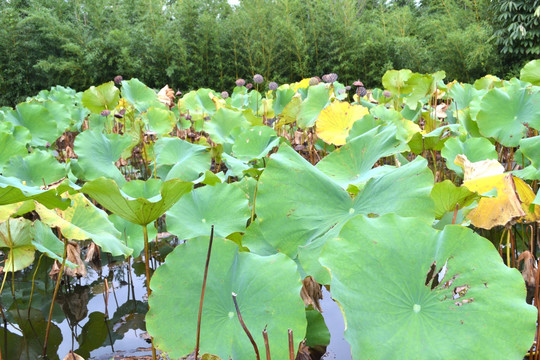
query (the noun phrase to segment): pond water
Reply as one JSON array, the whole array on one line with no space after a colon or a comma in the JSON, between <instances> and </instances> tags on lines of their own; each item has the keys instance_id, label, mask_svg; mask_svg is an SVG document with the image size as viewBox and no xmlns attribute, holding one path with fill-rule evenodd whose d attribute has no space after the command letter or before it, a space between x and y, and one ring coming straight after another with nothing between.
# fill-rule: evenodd
<instances>
[{"instance_id":1,"label":"pond water","mask_svg":"<svg viewBox=\"0 0 540 360\"><path fill-rule=\"evenodd\" d=\"M140 258L124 260L111 258L104 255L101 261L102 267L88 266L88 276L77 280L71 279L62 283L53 312L47 352L49 360L63 359L72 350L87 360L109 360L115 357L151 355L148 339L145 329L144 318L147 309L144 270L144 261ZM8 275L0 300L4 309L0 324L0 347L2 351L2 359L17 360L34 360L41 357L50 305L56 283L48 275L53 261L44 256L35 272L36 265L16 273L14 290L11 275ZM351 360L350 347L343 337L344 322L338 305L332 300L329 292L323 287L323 316L331 334L331 340L326 352L321 359L329 360L334 359ZM154 253L161 258L171 249L173 244L166 244ZM35 275L34 292L31 303L31 312L28 311L32 289L32 280ZM155 268L159 264L153 258Z\"/></svg>"}]
</instances>

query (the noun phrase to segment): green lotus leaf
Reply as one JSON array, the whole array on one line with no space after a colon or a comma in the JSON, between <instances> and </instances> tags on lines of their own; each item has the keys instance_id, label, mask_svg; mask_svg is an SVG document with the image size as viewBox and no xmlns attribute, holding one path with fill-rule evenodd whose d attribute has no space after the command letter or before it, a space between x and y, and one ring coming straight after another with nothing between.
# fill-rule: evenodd
<instances>
[{"instance_id":1,"label":"green lotus leaf","mask_svg":"<svg viewBox=\"0 0 540 360\"><path fill-rule=\"evenodd\" d=\"M275 131L271 128L267 126L256 126L240 133L236 139L232 148L232 152L234 153L235 157L241 160L248 161L259 159L267 155L270 150L279 145L280 140Z\"/></svg>"},{"instance_id":2,"label":"green lotus leaf","mask_svg":"<svg viewBox=\"0 0 540 360\"><path fill-rule=\"evenodd\" d=\"M154 152L157 154L156 161L157 174L161 179L168 180L176 178L186 181L193 181L199 178L201 174L210 169L212 155L206 146L193 144L178 138L161 138L154 144Z\"/></svg>"},{"instance_id":3,"label":"green lotus leaf","mask_svg":"<svg viewBox=\"0 0 540 360\"><path fill-rule=\"evenodd\" d=\"M0 224L0 248L9 249L9 252L5 261L3 271L8 272L15 272L23 269L31 265L34 261L35 248L32 244L33 233L32 235L32 222L23 218L17 218L15 219L10 219Z\"/></svg>"},{"instance_id":4,"label":"green lotus leaf","mask_svg":"<svg viewBox=\"0 0 540 360\"><path fill-rule=\"evenodd\" d=\"M328 345L330 342L330 337L331 335L325 323L323 316L319 311L312 309L306 309L306 316L308 324L306 331L306 346L313 347L319 345Z\"/></svg>"},{"instance_id":5,"label":"green lotus leaf","mask_svg":"<svg viewBox=\"0 0 540 360\"><path fill-rule=\"evenodd\" d=\"M377 218L355 217L344 226L337 238L327 241L320 262L331 270L332 278L332 297L338 301L346 319L345 337L350 344L353 358L391 358L398 352L403 359L477 359L480 353L483 358L522 359L535 337L537 309L525 302L525 288L522 276L517 270L506 267L492 243L476 234L470 229L456 225L445 227L442 232L415 218L401 218L392 214Z\"/></svg>"},{"instance_id":6,"label":"green lotus leaf","mask_svg":"<svg viewBox=\"0 0 540 360\"><path fill-rule=\"evenodd\" d=\"M264 108L263 105L262 100L262 96L258 91L254 90L253 90L249 92L248 97L248 103L247 105L248 109L252 110L253 114L258 115L262 115L262 112Z\"/></svg>"},{"instance_id":7,"label":"green lotus leaf","mask_svg":"<svg viewBox=\"0 0 540 360\"><path fill-rule=\"evenodd\" d=\"M112 110L118 105L119 99L119 91L112 80L96 87L92 86L88 89L82 94L82 105L89 109L92 113L99 114L104 110Z\"/></svg>"},{"instance_id":8,"label":"green lotus leaf","mask_svg":"<svg viewBox=\"0 0 540 360\"><path fill-rule=\"evenodd\" d=\"M75 137L74 150L78 157L78 163L84 172L84 179L91 180L104 176L114 179L119 184L124 184L126 181L124 176L116 166L115 163L121 156L123 151L131 145L131 139L126 136L122 136L118 134L104 134L98 130L86 130Z\"/></svg>"},{"instance_id":9,"label":"green lotus leaf","mask_svg":"<svg viewBox=\"0 0 540 360\"><path fill-rule=\"evenodd\" d=\"M38 150L34 150L32 153L24 157L18 156L11 159L8 165L5 166L3 176L14 177L26 182L27 185L32 186L42 186L54 183L55 182L66 176L66 169L49 152Z\"/></svg>"},{"instance_id":10,"label":"green lotus leaf","mask_svg":"<svg viewBox=\"0 0 540 360\"><path fill-rule=\"evenodd\" d=\"M458 138L454 137L447 140L444 144L444 146L441 151L441 155L446 159L446 164L447 168L453 170L458 176L463 177L463 169L454 163L456 156L460 154L465 155L472 162L480 161L490 159L497 159L498 155L494 145L486 138L469 138L464 141Z\"/></svg>"},{"instance_id":11,"label":"green lotus leaf","mask_svg":"<svg viewBox=\"0 0 540 360\"><path fill-rule=\"evenodd\" d=\"M528 130L524 123L536 129L540 129L540 107L536 105L540 102L540 93L531 93L527 90L514 85L503 88L495 88L489 91L482 99L480 105L480 109L476 117L476 121L480 131L485 136L492 137L504 146L513 147L518 146L519 142L526 134Z\"/></svg>"},{"instance_id":12,"label":"green lotus leaf","mask_svg":"<svg viewBox=\"0 0 540 360\"><path fill-rule=\"evenodd\" d=\"M251 126L242 113L231 109L221 108L212 116L211 120L204 123L203 130L209 134L212 141L218 144L223 144L225 152L230 154L233 145L237 136L243 131Z\"/></svg>"},{"instance_id":13,"label":"green lotus leaf","mask_svg":"<svg viewBox=\"0 0 540 360\"><path fill-rule=\"evenodd\" d=\"M244 161L239 160L234 157L227 154L228 153L222 153L222 160L228 168L226 175L228 177L232 176L236 176L240 177L244 176L244 171L249 170L251 167Z\"/></svg>"},{"instance_id":14,"label":"green lotus leaf","mask_svg":"<svg viewBox=\"0 0 540 360\"><path fill-rule=\"evenodd\" d=\"M33 224L33 229L32 244L35 248L37 250L51 258L62 262L63 260L64 243L58 239L58 238L52 231L50 227L44 224L41 221L37 220ZM66 259L66 265L72 268L78 267L77 265Z\"/></svg>"},{"instance_id":15,"label":"green lotus leaf","mask_svg":"<svg viewBox=\"0 0 540 360\"><path fill-rule=\"evenodd\" d=\"M439 219L448 212L454 212L456 208L457 204L459 209L460 209L471 204L474 200L478 200L480 196L464 187L463 186L457 187L449 180L448 180L434 184L431 194L431 196L435 204L435 217Z\"/></svg>"},{"instance_id":16,"label":"green lotus leaf","mask_svg":"<svg viewBox=\"0 0 540 360\"><path fill-rule=\"evenodd\" d=\"M392 109L388 109L381 105L380 105L370 109L370 113L376 118L388 124L393 124L397 127L396 138L403 141L408 142L412 139L413 136L421 131L420 127L416 124L411 121L404 118L402 114Z\"/></svg>"},{"instance_id":17,"label":"green lotus leaf","mask_svg":"<svg viewBox=\"0 0 540 360\"><path fill-rule=\"evenodd\" d=\"M158 101L157 93L139 80L135 78L131 79L122 81L122 88L121 93L123 98L133 105L138 112L145 112L149 108L153 106L158 107L165 108L165 105Z\"/></svg>"},{"instance_id":18,"label":"green lotus leaf","mask_svg":"<svg viewBox=\"0 0 540 360\"><path fill-rule=\"evenodd\" d=\"M144 248L144 244L143 227L140 225L131 222L115 214L112 214L107 217L113 224L117 230L121 233L120 239L125 245L133 250L132 257L138 257L141 253ZM155 238L157 234L157 230L154 225L147 227L148 235L149 239Z\"/></svg>"},{"instance_id":19,"label":"green lotus leaf","mask_svg":"<svg viewBox=\"0 0 540 360\"><path fill-rule=\"evenodd\" d=\"M530 159L531 163L536 169L540 169L540 136L530 137L531 138L522 139L519 144L521 152L529 159ZM515 159L519 162L518 158Z\"/></svg>"},{"instance_id":20,"label":"green lotus leaf","mask_svg":"<svg viewBox=\"0 0 540 360\"><path fill-rule=\"evenodd\" d=\"M408 150L407 144L396 139L396 128L393 124L373 129L355 138L348 143L334 151L317 163L316 167L345 189L351 184L358 184L366 181L388 170L386 167L373 167L380 158Z\"/></svg>"},{"instance_id":21,"label":"green lotus leaf","mask_svg":"<svg viewBox=\"0 0 540 360\"><path fill-rule=\"evenodd\" d=\"M408 105L411 110L416 110L420 102L432 93L432 84L434 80L432 75L428 74L421 74L415 73L405 82L411 91L403 100L406 105Z\"/></svg>"},{"instance_id":22,"label":"green lotus leaf","mask_svg":"<svg viewBox=\"0 0 540 360\"><path fill-rule=\"evenodd\" d=\"M149 130L155 132L160 136L170 133L176 124L177 122L176 118L173 112L169 110L155 107L150 107L145 114L145 117L148 123Z\"/></svg>"},{"instance_id":23,"label":"green lotus leaf","mask_svg":"<svg viewBox=\"0 0 540 360\"><path fill-rule=\"evenodd\" d=\"M3 170L3 167L8 163L10 159L16 156L20 156L22 157L27 155L28 151L24 143L18 141L12 134L5 132L0 132L0 147L2 150L0 153L0 174Z\"/></svg>"},{"instance_id":24,"label":"green lotus leaf","mask_svg":"<svg viewBox=\"0 0 540 360\"><path fill-rule=\"evenodd\" d=\"M11 217L15 217L20 216L28 212L33 211L35 207L34 205L34 201L30 200L25 200L27 201L23 201L6 205L0 205L0 222L6 221Z\"/></svg>"},{"instance_id":25,"label":"green lotus leaf","mask_svg":"<svg viewBox=\"0 0 540 360\"><path fill-rule=\"evenodd\" d=\"M353 201L345 190L321 171L310 164L287 145L282 144L278 152L272 156L259 180L256 202L256 210L261 232L266 240L280 252L295 259L298 246L303 246L326 234L331 229L338 230L346 220L358 213L379 215L395 212L403 216L418 216L428 221L434 217L433 203L429 195L433 185L433 176L424 159L418 158L410 163L369 181Z\"/></svg>"},{"instance_id":26,"label":"green lotus leaf","mask_svg":"<svg viewBox=\"0 0 540 360\"><path fill-rule=\"evenodd\" d=\"M55 189L50 189L42 190L36 186L27 186L24 182L17 178L11 177L5 177L0 175L0 205L5 205L33 199L39 202L49 208L56 208L65 209L69 204L69 202L62 200Z\"/></svg>"},{"instance_id":27,"label":"green lotus leaf","mask_svg":"<svg viewBox=\"0 0 540 360\"><path fill-rule=\"evenodd\" d=\"M533 60L529 62L521 69L520 74L520 79L523 81L529 82L533 84L534 85L539 86L540 84L540 60Z\"/></svg>"},{"instance_id":28,"label":"green lotus leaf","mask_svg":"<svg viewBox=\"0 0 540 360\"><path fill-rule=\"evenodd\" d=\"M50 101L42 103L34 102L27 102L18 104L15 110L9 111L6 115L6 120L16 126L21 126L27 128L32 136L30 144L34 146L47 146L47 144L53 144L56 140L65 130L68 126L70 121L69 113L67 109L64 105Z\"/></svg>"},{"instance_id":29,"label":"green lotus leaf","mask_svg":"<svg viewBox=\"0 0 540 360\"><path fill-rule=\"evenodd\" d=\"M213 243L202 313L200 351L215 354L224 359L253 359L255 354L250 341L240 325L232 298L232 291L237 295L237 301L242 317L258 346L260 352L265 352L262 331L266 326L272 358L284 359L288 357L287 329L293 329L296 350L300 341L305 337L306 323L304 305L299 295L302 284L294 262L282 254L277 254L270 256L260 256L247 252L239 252L236 244L228 240L217 238ZM200 296L202 285L204 265L208 248L208 237L201 237L177 246L173 252L168 255L164 264L157 269L152 278L151 284L152 294L149 298L150 309L146 317L147 330L154 338L157 348L166 352L172 358L178 358L192 352L195 347L195 337Z\"/></svg>"},{"instance_id":30,"label":"green lotus leaf","mask_svg":"<svg viewBox=\"0 0 540 360\"><path fill-rule=\"evenodd\" d=\"M169 180L165 182L155 179L150 179L145 182L141 180L130 181L121 190L113 180L102 177L86 183L82 188L82 192L86 193L111 212L133 223L140 225L146 225L158 218L185 194L191 190L193 184L176 179Z\"/></svg>"},{"instance_id":31,"label":"green lotus leaf","mask_svg":"<svg viewBox=\"0 0 540 360\"><path fill-rule=\"evenodd\" d=\"M379 119L374 117L371 113L354 122L350 130L346 141L350 142L357 137L362 135L367 132L381 125L385 125L383 121Z\"/></svg>"},{"instance_id":32,"label":"green lotus leaf","mask_svg":"<svg viewBox=\"0 0 540 360\"><path fill-rule=\"evenodd\" d=\"M535 198L533 202L532 203L540 206L540 189L537 193Z\"/></svg>"},{"instance_id":33,"label":"green lotus leaf","mask_svg":"<svg viewBox=\"0 0 540 360\"><path fill-rule=\"evenodd\" d=\"M279 128L285 125L290 124L295 122L297 117L299 113L302 102L300 96L294 96L291 100L285 107L279 117L279 119L275 125L275 128Z\"/></svg>"},{"instance_id":34,"label":"green lotus leaf","mask_svg":"<svg viewBox=\"0 0 540 360\"><path fill-rule=\"evenodd\" d=\"M248 206L248 198L242 190L235 186L225 183L210 186L206 186L195 189L190 193L184 196L169 209L166 214L167 224L167 230L182 239L188 239L200 236L209 235L213 224L216 236L225 237L235 232L241 232L245 230L247 221L251 213Z\"/></svg>"},{"instance_id":35,"label":"green lotus leaf","mask_svg":"<svg viewBox=\"0 0 540 360\"><path fill-rule=\"evenodd\" d=\"M329 99L329 90L323 83L316 86L310 86L308 89L308 94L301 104L296 119L298 127L305 129L314 125L321 111L328 105Z\"/></svg>"},{"instance_id":36,"label":"green lotus leaf","mask_svg":"<svg viewBox=\"0 0 540 360\"><path fill-rule=\"evenodd\" d=\"M449 95L452 97L454 106L453 105L452 109L462 110L469 107L471 101L477 97L482 96L487 92L484 90L479 90L475 89L472 85L468 84L455 83L449 90Z\"/></svg>"},{"instance_id":37,"label":"green lotus leaf","mask_svg":"<svg viewBox=\"0 0 540 360\"><path fill-rule=\"evenodd\" d=\"M490 90L494 88L497 88L502 87L502 83L501 79L496 76L487 74L489 75L487 75L479 79L475 80L473 87L478 90Z\"/></svg>"},{"instance_id":38,"label":"green lotus leaf","mask_svg":"<svg viewBox=\"0 0 540 360\"><path fill-rule=\"evenodd\" d=\"M276 116L280 115L292 99L295 94L294 90L290 88L278 88L276 91L275 95L276 97L273 103L273 109Z\"/></svg>"},{"instance_id":39,"label":"green lotus leaf","mask_svg":"<svg viewBox=\"0 0 540 360\"><path fill-rule=\"evenodd\" d=\"M385 89L390 91L394 94L406 94L411 92L411 87L406 83L413 75L412 71L407 69L401 70L389 70L384 74L382 79L382 83Z\"/></svg>"},{"instance_id":40,"label":"green lotus leaf","mask_svg":"<svg viewBox=\"0 0 540 360\"><path fill-rule=\"evenodd\" d=\"M213 94L213 90L209 89L202 88L195 91L191 91L183 96L179 103L180 111L184 113L188 112L191 114L204 114L211 115L216 112L216 106L209 95Z\"/></svg>"},{"instance_id":41,"label":"green lotus leaf","mask_svg":"<svg viewBox=\"0 0 540 360\"><path fill-rule=\"evenodd\" d=\"M114 256L122 255L127 256L131 254L132 250L125 246L121 240L121 234L108 219L106 213L92 204L83 194L77 194L68 196L72 202L72 206L63 211L57 210L50 210L36 202L36 211L40 216L42 222L51 227L58 227L65 238L73 240L84 240L91 239L106 252L110 253Z\"/></svg>"}]
</instances>

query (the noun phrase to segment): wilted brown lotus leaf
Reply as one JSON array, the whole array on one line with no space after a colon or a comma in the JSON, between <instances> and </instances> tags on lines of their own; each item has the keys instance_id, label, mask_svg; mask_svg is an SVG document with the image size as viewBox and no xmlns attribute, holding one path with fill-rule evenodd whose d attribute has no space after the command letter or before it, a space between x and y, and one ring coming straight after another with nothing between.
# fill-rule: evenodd
<instances>
[{"instance_id":1,"label":"wilted brown lotus leaf","mask_svg":"<svg viewBox=\"0 0 540 360\"><path fill-rule=\"evenodd\" d=\"M313 308L320 312L322 312L320 305L319 300L322 299L321 285L316 282L311 276L307 276L303 281L303 285L300 294L306 306L311 305L313 306Z\"/></svg>"},{"instance_id":2,"label":"wilted brown lotus leaf","mask_svg":"<svg viewBox=\"0 0 540 360\"><path fill-rule=\"evenodd\" d=\"M311 357L309 349L310 348L305 345L305 340L299 344L299 346L298 351L295 360L311 360Z\"/></svg>"},{"instance_id":3,"label":"wilted brown lotus leaf","mask_svg":"<svg viewBox=\"0 0 540 360\"><path fill-rule=\"evenodd\" d=\"M75 242L69 241L67 245L67 259L74 264L79 265L75 268L65 267L65 271L66 275L74 277L86 277L87 273L86 267L80 256L80 249L79 245Z\"/></svg>"},{"instance_id":4,"label":"wilted brown lotus leaf","mask_svg":"<svg viewBox=\"0 0 540 360\"><path fill-rule=\"evenodd\" d=\"M535 259L533 255L532 255L530 251L526 250L519 255L518 260L518 269L523 260L523 269L521 272L524 279L528 287L535 287L536 285L537 269L535 265Z\"/></svg>"}]
</instances>

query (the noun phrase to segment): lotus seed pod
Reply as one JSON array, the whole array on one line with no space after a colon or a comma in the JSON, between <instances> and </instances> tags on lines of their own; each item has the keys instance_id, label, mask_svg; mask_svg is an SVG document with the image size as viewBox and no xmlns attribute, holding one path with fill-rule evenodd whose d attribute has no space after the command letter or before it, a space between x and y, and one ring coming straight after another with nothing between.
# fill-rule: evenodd
<instances>
[{"instance_id":1,"label":"lotus seed pod","mask_svg":"<svg viewBox=\"0 0 540 360\"><path fill-rule=\"evenodd\" d=\"M248 83L247 85L246 83L246 88L249 90L253 88L253 84L252 83Z\"/></svg>"},{"instance_id":2,"label":"lotus seed pod","mask_svg":"<svg viewBox=\"0 0 540 360\"><path fill-rule=\"evenodd\" d=\"M181 91L177 91L175 95L177 96L181 96L182 94L182 92Z\"/></svg>"},{"instance_id":3,"label":"lotus seed pod","mask_svg":"<svg viewBox=\"0 0 540 360\"><path fill-rule=\"evenodd\" d=\"M339 95L344 94L346 90L343 88L341 89L339 89L338 92Z\"/></svg>"},{"instance_id":4,"label":"lotus seed pod","mask_svg":"<svg viewBox=\"0 0 540 360\"><path fill-rule=\"evenodd\" d=\"M322 76L322 81L326 82L330 82L328 80L328 74L326 74Z\"/></svg>"},{"instance_id":5,"label":"lotus seed pod","mask_svg":"<svg viewBox=\"0 0 540 360\"><path fill-rule=\"evenodd\" d=\"M110 115L111 111L110 113L110 110L104 110L101 112L101 116L106 116Z\"/></svg>"},{"instance_id":6,"label":"lotus seed pod","mask_svg":"<svg viewBox=\"0 0 540 360\"><path fill-rule=\"evenodd\" d=\"M190 114L186 114L185 117L186 120L191 121L192 120L192 116Z\"/></svg>"},{"instance_id":7,"label":"lotus seed pod","mask_svg":"<svg viewBox=\"0 0 540 360\"><path fill-rule=\"evenodd\" d=\"M388 98L392 97L392 93L390 91L386 90L384 91L383 92L383 96L387 98Z\"/></svg>"},{"instance_id":8,"label":"lotus seed pod","mask_svg":"<svg viewBox=\"0 0 540 360\"><path fill-rule=\"evenodd\" d=\"M351 90L351 86L346 86L345 89L346 91L350 91Z\"/></svg>"},{"instance_id":9,"label":"lotus seed pod","mask_svg":"<svg viewBox=\"0 0 540 360\"><path fill-rule=\"evenodd\" d=\"M326 82L332 83L336 81L337 81L338 77L338 75L334 73L329 73L331 74L327 74L327 79L328 81Z\"/></svg>"},{"instance_id":10,"label":"lotus seed pod","mask_svg":"<svg viewBox=\"0 0 540 360\"><path fill-rule=\"evenodd\" d=\"M253 79L256 84L260 84L263 83L264 79L263 76L259 74L255 74L253 78Z\"/></svg>"},{"instance_id":11,"label":"lotus seed pod","mask_svg":"<svg viewBox=\"0 0 540 360\"><path fill-rule=\"evenodd\" d=\"M245 80L243 79L237 79L235 83L236 83L236 86L240 87L245 85Z\"/></svg>"},{"instance_id":12,"label":"lotus seed pod","mask_svg":"<svg viewBox=\"0 0 540 360\"><path fill-rule=\"evenodd\" d=\"M275 82L270 82L268 86L270 90L276 90L278 88L278 84Z\"/></svg>"},{"instance_id":13,"label":"lotus seed pod","mask_svg":"<svg viewBox=\"0 0 540 360\"><path fill-rule=\"evenodd\" d=\"M367 93L367 92L366 88L362 86L357 88L357 92L358 96L362 97L366 95Z\"/></svg>"},{"instance_id":14,"label":"lotus seed pod","mask_svg":"<svg viewBox=\"0 0 540 360\"><path fill-rule=\"evenodd\" d=\"M358 80L354 82L353 85L358 87L362 87L365 85L359 80Z\"/></svg>"},{"instance_id":15,"label":"lotus seed pod","mask_svg":"<svg viewBox=\"0 0 540 360\"><path fill-rule=\"evenodd\" d=\"M114 77L114 82L116 85L120 85L123 79L124 78L120 75L118 75Z\"/></svg>"},{"instance_id":16,"label":"lotus seed pod","mask_svg":"<svg viewBox=\"0 0 540 360\"><path fill-rule=\"evenodd\" d=\"M310 77L309 84L311 86L315 86L319 84L320 82L320 80L316 77L312 77L311 79Z\"/></svg>"},{"instance_id":17,"label":"lotus seed pod","mask_svg":"<svg viewBox=\"0 0 540 360\"><path fill-rule=\"evenodd\" d=\"M229 97L229 93L226 91L222 91L221 94L221 96L223 99L227 99Z\"/></svg>"}]
</instances>

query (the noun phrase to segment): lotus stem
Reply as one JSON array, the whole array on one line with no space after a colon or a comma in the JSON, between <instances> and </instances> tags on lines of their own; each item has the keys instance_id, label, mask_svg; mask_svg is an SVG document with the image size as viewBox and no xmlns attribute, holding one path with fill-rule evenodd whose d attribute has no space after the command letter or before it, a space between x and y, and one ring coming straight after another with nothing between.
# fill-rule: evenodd
<instances>
[{"instance_id":1,"label":"lotus stem","mask_svg":"<svg viewBox=\"0 0 540 360\"><path fill-rule=\"evenodd\" d=\"M289 352L289 359L291 360L295 360L294 345L293 335L293 331L292 329L288 329L288 334Z\"/></svg>"},{"instance_id":2,"label":"lotus stem","mask_svg":"<svg viewBox=\"0 0 540 360\"><path fill-rule=\"evenodd\" d=\"M28 318L30 318L31 307L33 296L34 291L35 287L35 279L42 259L45 254L41 254L41 256L40 256L35 270L32 279L32 283L31 292L29 300L28 311Z\"/></svg>"},{"instance_id":3,"label":"lotus stem","mask_svg":"<svg viewBox=\"0 0 540 360\"><path fill-rule=\"evenodd\" d=\"M266 325L262 333L264 341L266 353L266 360L271 360L271 355L270 351L268 335L267 331L267 327Z\"/></svg>"},{"instance_id":4,"label":"lotus stem","mask_svg":"<svg viewBox=\"0 0 540 360\"><path fill-rule=\"evenodd\" d=\"M52 321L52 316L55 302L59 289L64 269L67 256L67 239L64 238L64 249L62 263L58 274L56 283L51 304L49 314L43 348L42 355L45 359L46 356L48 339L50 330L50 326Z\"/></svg>"},{"instance_id":5,"label":"lotus stem","mask_svg":"<svg viewBox=\"0 0 540 360\"><path fill-rule=\"evenodd\" d=\"M147 293L148 297L151 295L150 280L149 254L148 237L147 224L146 224L144 225L143 226L144 244L145 258L145 269L146 279ZM152 354L152 359L155 360L157 359L156 354L156 350L154 346L153 339L153 337L150 337L151 342Z\"/></svg>"},{"instance_id":6,"label":"lotus stem","mask_svg":"<svg viewBox=\"0 0 540 360\"><path fill-rule=\"evenodd\" d=\"M244 322L236 299L237 295L236 293L232 292L232 296L238 318L242 327L250 340L253 346L256 356L256 360L260 360L259 350L258 349L257 345L247 327Z\"/></svg>"},{"instance_id":7,"label":"lotus stem","mask_svg":"<svg viewBox=\"0 0 540 360\"><path fill-rule=\"evenodd\" d=\"M206 261L205 265L205 269L203 277L203 281L201 293L199 309L198 316L196 336L195 359L198 360L198 355L200 344L200 333L201 327L202 313L203 303L206 285L207 278L212 247L214 234L214 225L211 226L211 231Z\"/></svg>"}]
</instances>

